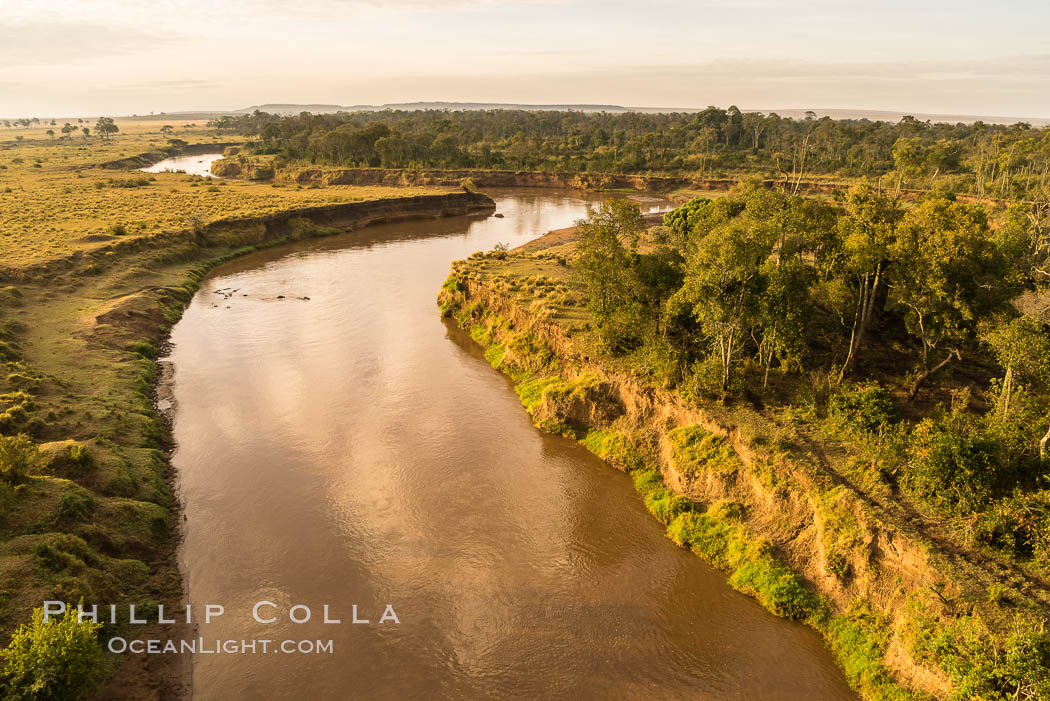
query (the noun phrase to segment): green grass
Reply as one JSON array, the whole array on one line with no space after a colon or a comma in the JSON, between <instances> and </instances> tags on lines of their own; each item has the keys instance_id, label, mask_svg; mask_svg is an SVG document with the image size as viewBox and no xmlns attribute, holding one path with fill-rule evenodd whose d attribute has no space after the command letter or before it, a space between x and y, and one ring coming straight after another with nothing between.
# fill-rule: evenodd
<instances>
[{"instance_id":1,"label":"green grass","mask_svg":"<svg viewBox=\"0 0 1050 701\"><path fill-rule=\"evenodd\" d=\"M276 188L269 184L236 180L210 187L208 179L176 173L133 174L97 167L100 163L167 147L167 137L157 132L162 122L128 123L128 130L108 141L78 137L68 140L27 137L25 141L0 143L0 269L14 269L98 248L115 239L135 239L189 228L220 220L260 216L299 208L443 191L448 189L335 186L314 189ZM187 129L181 138L197 142L218 139L202 130ZM0 139L23 130L0 130ZM311 230L298 235L319 235Z\"/></svg>"},{"instance_id":2,"label":"green grass","mask_svg":"<svg viewBox=\"0 0 1050 701\"><path fill-rule=\"evenodd\" d=\"M675 428L667 433L672 447L672 458L677 469L684 474L696 475L706 470L722 473L732 473L740 468L741 464L732 447L723 437L714 434L697 425Z\"/></svg>"}]
</instances>

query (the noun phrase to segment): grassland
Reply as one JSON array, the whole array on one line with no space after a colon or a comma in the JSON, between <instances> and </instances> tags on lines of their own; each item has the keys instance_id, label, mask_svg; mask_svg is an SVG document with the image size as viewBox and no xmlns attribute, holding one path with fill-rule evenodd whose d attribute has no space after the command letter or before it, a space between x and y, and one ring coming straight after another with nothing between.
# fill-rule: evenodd
<instances>
[{"instance_id":1,"label":"grassland","mask_svg":"<svg viewBox=\"0 0 1050 701\"><path fill-rule=\"evenodd\" d=\"M119 237L137 237L183 229L221 219L261 216L296 208L435 192L434 188L399 188L336 186L321 188L301 188L242 181L210 180L178 173L151 174L100 168L98 164L167 147L165 136L132 122L127 135L121 133L107 141L95 137L64 140L44 138L0 142L0 267L16 268L97 248ZM222 142L221 138L188 130L174 136L197 143ZM156 122L145 125L157 130Z\"/></svg>"},{"instance_id":2,"label":"grassland","mask_svg":"<svg viewBox=\"0 0 1050 701\"><path fill-rule=\"evenodd\" d=\"M0 438L27 434L35 448L26 455L28 474L0 479L0 631L6 636L46 599L108 603L136 603L147 612L158 603L177 609L182 590L174 553L178 535L177 510L167 461L167 425L152 406L157 352L203 274L217 261L281 241L251 219L309 207L450 192L434 188L335 187L311 189L277 188L255 183L218 183L180 174L148 174L97 167L96 163L148 151L164 143L157 121L148 126L120 124L122 132L110 140L30 138L0 142ZM115 657L109 698L140 698L161 688L171 692L179 687L172 660L137 660L118 669ZM336 231L301 218L290 220L282 236L324 235ZM198 132L175 134L198 142L214 138ZM103 635L113 635L126 624L105 627ZM225 219L248 219L226 226ZM154 637L172 632L152 629Z\"/></svg>"}]
</instances>

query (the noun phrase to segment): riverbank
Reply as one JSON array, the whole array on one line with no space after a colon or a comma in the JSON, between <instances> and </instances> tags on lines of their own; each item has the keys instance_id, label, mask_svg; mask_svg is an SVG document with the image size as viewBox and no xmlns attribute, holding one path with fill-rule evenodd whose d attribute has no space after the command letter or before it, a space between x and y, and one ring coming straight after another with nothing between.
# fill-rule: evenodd
<instances>
[{"instance_id":1,"label":"riverbank","mask_svg":"<svg viewBox=\"0 0 1050 701\"><path fill-rule=\"evenodd\" d=\"M45 599L137 604L141 612L163 603L168 611L179 610L183 582L176 561L179 513L167 452L171 448L167 424L154 406L153 388L159 374L156 359L170 329L192 297L198 282L216 263L286 241L333 234L382 222L489 213L494 203L483 195L440 188L335 188L323 192L255 186L219 186L179 174L104 173L94 166L34 168L28 158L4 152L0 160L7 166L0 175L6 237L0 273L0 434L27 434L40 450L31 454L28 475L0 483L0 576L6 593L0 604L0 627L7 636ZM107 670L113 676L98 698L178 698L185 693L188 676L176 655L150 655ZM180 630L134 631L152 637L179 636ZM106 637L128 630L126 622L104 628ZM187 196L199 205L214 195L217 200L205 211L189 203ZM31 144L14 148L14 153L33 153Z\"/></svg>"},{"instance_id":2,"label":"riverbank","mask_svg":"<svg viewBox=\"0 0 1050 701\"><path fill-rule=\"evenodd\" d=\"M867 698L962 698L1000 674L995 665L1023 648L1027 625L1046 617L1050 599L1045 582L1026 570L956 544L893 497L856 481L849 467L859 452L847 442L829 442L786 412L772 412L745 402L700 402L650 384L636 369L601 352L588 330L591 322L571 273L572 237L564 230L517 251L480 254L455 264L439 296L440 307L485 348L488 362L511 377L523 404L538 427L573 438L591 451L631 475L648 508L667 528L668 537L727 572L730 583L779 615L806 622L821 632L854 687Z\"/></svg>"}]
</instances>

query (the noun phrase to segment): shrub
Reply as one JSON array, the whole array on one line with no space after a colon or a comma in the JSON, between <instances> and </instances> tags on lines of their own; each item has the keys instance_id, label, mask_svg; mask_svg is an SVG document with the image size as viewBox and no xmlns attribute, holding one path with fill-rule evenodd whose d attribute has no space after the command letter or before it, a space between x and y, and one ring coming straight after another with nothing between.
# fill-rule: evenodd
<instances>
[{"instance_id":1,"label":"shrub","mask_svg":"<svg viewBox=\"0 0 1050 701\"><path fill-rule=\"evenodd\" d=\"M898 419L897 407L888 391L876 382L864 382L830 396L828 407L828 418L834 428L843 434L855 436L864 436L878 433L883 427L893 423Z\"/></svg>"},{"instance_id":2,"label":"shrub","mask_svg":"<svg viewBox=\"0 0 1050 701\"><path fill-rule=\"evenodd\" d=\"M0 478L8 482L20 481L40 466L41 462L38 445L23 434L12 437L0 436Z\"/></svg>"},{"instance_id":3,"label":"shrub","mask_svg":"<svg viewBox=\"0 0 1050 701\"><path fill-rule=\"evenodd\" d=\"M158 352L157 348L153 344L148 341L137 341L130 344L127 348L130 351L149 359L156 359Z\"/></svg>"},{"instance_id":4,"label":"shrub","mask_svg":"<svg viewBox=\"0 0 1050 701\"><path fill-rule=\"evenodd\" d=\"M913 652L919 659L935 663L950 676L955 685L953 699L1050 699L1050 635L1041 621L1019 614L1015 618L1010 631L999 640L978 617L965 616L947 624L939 623L935 617L920 609L907 630Z\"/></svg>"},{"instance_id":5,"label":"shrub","mask_svg":"<svg viewBox=\"0 0 1050 701\"><path fill-rule=\"evenodd\" d=\"M907 488L934 508L945 513L968 513L980 510L990 502L995 487L1003 478L1002 471L1010 469L998 460L996 444L981 432L971 419L961 414L954 413L942 419L926 419L915 428L908 451L908 461L903 481Z\"/></svg>"},{"instance_id":6,"label":"shrub","mask_svg":"<svg viewBox=\"0 0 1050 701\"><path fill-rule=\"evenodd\" d=\"M89 469L95 466L94 459L86 445L75 443L69 446L68 457L73 463L84 469Z\"/></svg>"},{"instance_id":7,"label":"shrub","mask_svg":"<svg viewBox=\"0 0 1050 701\"><path fill-rule=\"evenodd\" d=\"M74 484L69 484L59 503L57 516L60 520L73 521L83 521L92 513L95 507L94 499L86 490Z\"/></svg>"},{"instance_id":8,"label":"shrub","mask_svg":"<svg viewBox=\"0 0 1050 701\"><path fill-rule=\"evenodd\" d=\"M58 701L73 701L85 698L97 689L105 675L105 657L97 637L101 625L89 621L79 622L75 607L70 607L63 617L44 622L43 609L35 609L30 624L21 626L14 634L8 647L0 652L4 665L3 675L6 679L6 699L46 699Z\"/></svg>"}]
</instances>

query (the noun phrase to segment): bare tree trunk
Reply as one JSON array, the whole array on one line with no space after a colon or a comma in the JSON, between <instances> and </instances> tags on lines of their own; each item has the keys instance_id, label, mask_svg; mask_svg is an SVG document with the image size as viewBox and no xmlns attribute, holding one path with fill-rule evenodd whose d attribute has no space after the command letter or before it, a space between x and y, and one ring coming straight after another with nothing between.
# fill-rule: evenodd
<instances>
[{"instance_id":1,"label":"bare tree trunk","mask_svg":"<svg viewBox=\"0 0 1050 701\"><path fill-rule=\"evenodd\" d=\"M1012 366L1007 368L1003 383L1000 401L1001 403L1001 415L1004 419L1008 416L1012 393L1013 375L1013 371Z\"/></svg>"},{"instance_id":2,"label":"bare tree trunk","mask_svg":"<svg viewBox=\"0 0 1050 701\"><path fill-rule=\"evenodd\" d=\"M856 353L863 343L872 317L881 276L881 262L876 268L873 279L867 273L864 277L852 332L847 357L840 372L839 381L842 381L852 366Z\"/></svg>"},{"instance_id":3,"label":"bare tree trunk","mask_svg":"<svg viewBox=\"0 0 1050 701\"><path fill-rule=\"evenodd\" d=\"M792 192L793 196L797 194L800 186L804 171L804 167L808 148L808 142L810 135L808 132L803 141L798 174L795 185Z\"/></svg>"},{"instance_id":4,"label":"bare tree trunk","mask_svg":"<svg viewBox=\"0 0 1050 701\"><path fill-rule=\"evenodd\" d=\"M958 350L952 349L947 357L931 369L925 370L916 378L909 391L908 396L908 402L913 401L917 394L920 386L926 379L947 365L952 359L959 359L961 362L961 355Z\"/></svg>"},{"instance_id":5,"label":"bare tree trunk","mask_svg":"<svg viewBox=\"0 0 1050 701\"><path fill-rule=\"evenodd\" d=\"M1040 451L1040 460L1044 462L1048 461L1048 453L1047 446L1050 441L1050 429L1048 429L1047 433L1043 436L1039 443Z\"/></svg>"}]
</instances>

